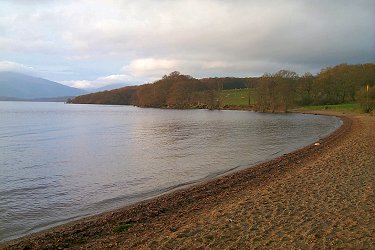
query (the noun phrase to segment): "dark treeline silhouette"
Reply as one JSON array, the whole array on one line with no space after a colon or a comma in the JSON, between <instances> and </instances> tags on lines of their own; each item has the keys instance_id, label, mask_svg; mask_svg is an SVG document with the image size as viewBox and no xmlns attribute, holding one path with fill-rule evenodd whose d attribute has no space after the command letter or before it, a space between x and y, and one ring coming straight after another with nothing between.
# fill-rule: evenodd
<instances>
[{"instance_id":1,"label":"dark treeline silhouette","mask_svg":"<svg viewBox=\"0 0 375 250\"><path fill-rule=\"evenodd\" d=\"M104 104L133 105L141 107L176 108L221 108L222 104L220 98L222 90L249 88L249 96L252 91L256 100L253 109L264 112L275 112L286 111L290 108L295 106L336 104L358 102L366 112L375 108L375 63L353 65L343 64L332 67L324 68L315 76L308 72L300 76L295 72L287 70L281 70L273 74L265 73L262 77L236 78L232 77L196 79L188 75L184 75L176 71L151 84L146 84L139 86L131 86L118 89L79 96L69 101L71 103Z\"/></svg>"}]
</instances>

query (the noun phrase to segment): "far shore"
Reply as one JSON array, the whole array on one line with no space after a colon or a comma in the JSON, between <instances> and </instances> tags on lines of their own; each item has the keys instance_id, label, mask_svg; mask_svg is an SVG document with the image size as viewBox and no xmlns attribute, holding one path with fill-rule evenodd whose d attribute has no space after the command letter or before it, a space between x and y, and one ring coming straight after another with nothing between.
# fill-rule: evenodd
<instances>
[{"instance_id":1,"label":"far shore","mask_svg":"<svg viewBox=\"0 0 375 250\"><path fill-rule=\"evenodd\" d=\"M265 248L269 249L280 248L286 249L295 248L330 248L375 249L375 196L374 192L375 168L375 116L310 111L306 113L340 116L344 124L330 135L316 143L261 164L166 194L126 207L86 218L18 239L0 244L0 249L103 249L180 249Z\"/></svg>"}]
</instances>

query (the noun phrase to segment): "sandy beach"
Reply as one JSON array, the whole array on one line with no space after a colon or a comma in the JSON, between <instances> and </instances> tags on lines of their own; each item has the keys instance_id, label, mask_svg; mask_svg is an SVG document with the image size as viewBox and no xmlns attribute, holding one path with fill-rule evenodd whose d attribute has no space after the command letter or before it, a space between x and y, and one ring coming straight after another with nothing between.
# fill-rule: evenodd
<instances>
[{"instance_id":1,"label":"sandy beach","mask_svg":"<svg viewBox=\"0 0 375 250\"><path fill-rule=\"evenodd\" d=\"M375 117L371 116L347 114L341 116L345 124L332 134L318 143L253 167L197 185L160 196L128 207L90 217L0 245L0 249L188 249L353 249L375 249Z\"/></svg>"}]
</instances>

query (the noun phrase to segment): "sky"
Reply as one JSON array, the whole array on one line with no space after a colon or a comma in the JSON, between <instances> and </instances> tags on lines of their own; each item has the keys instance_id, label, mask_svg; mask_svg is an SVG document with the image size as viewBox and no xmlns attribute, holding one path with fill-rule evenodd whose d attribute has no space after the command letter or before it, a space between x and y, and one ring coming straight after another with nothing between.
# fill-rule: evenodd
<instances>
[{"instance_id":1,"label":"sky","mask_svg":"<svg viewBox=\"0 0 375 250\"><path fill-rule=\"evenodd\" d=\"M316 74L323 68L343 63L353 64L375 62L375 2L371 0L339 0L335 1L317 0L234 0L230 1L220 0L157 0L140 0L134 1L116 0L0 0L0 71L14 71L38 76L70 86L81 88L93 88L116 83L135 85L152 82L173 71L179 71L197 78L221 76L233 76L237 77L260 76L267 72L272 73L282 69L292 70L300 74L307 72Z\"/></svg>"}]
</instances>

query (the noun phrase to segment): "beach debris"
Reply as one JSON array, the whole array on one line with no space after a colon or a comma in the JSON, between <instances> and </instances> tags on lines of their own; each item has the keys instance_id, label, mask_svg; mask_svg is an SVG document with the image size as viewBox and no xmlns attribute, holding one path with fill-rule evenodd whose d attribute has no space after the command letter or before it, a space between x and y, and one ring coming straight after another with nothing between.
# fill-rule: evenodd
<instances>
[{"instance_id":1,"label":"beach debris","mask_svg":"<svg viewBox=\"0 0 375 250\"><path fill-rule=\"evenodd\" d=\"M318 142L317 142L313 145L318 146L321 144Z\"/></svg>"}]
</instances>

